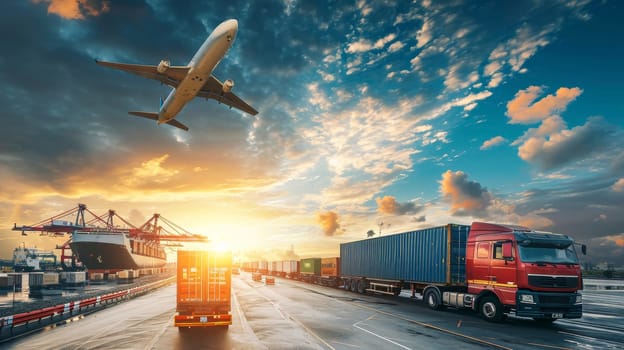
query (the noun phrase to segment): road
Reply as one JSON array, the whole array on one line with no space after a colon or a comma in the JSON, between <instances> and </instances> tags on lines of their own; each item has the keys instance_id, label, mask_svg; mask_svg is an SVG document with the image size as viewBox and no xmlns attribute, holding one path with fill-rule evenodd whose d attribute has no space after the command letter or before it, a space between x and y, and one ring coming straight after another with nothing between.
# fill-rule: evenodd
<instances>
[{"instance_id":1,"label":"road","mask_svg":"<svg viewBox=\"0 0 624 350\"><path fill-rule=\"evenodd\" d=\"M468 310L433 311L407 297L382 297L356 294L335 289L280 279L272 287L252 281L248 274L233 277L233 324L228 330L204 329L180 332L172 325L175 311L175 286L165 287L147 295L132 300L2 345L3 348L24 349L299 349L555 349L624 349L624 304L624 291L584 291L585 316L579 320L560 320L552 325L542 325L530 320L510 317L502 324L487 323Z\"/></svg>"}]
</instances>

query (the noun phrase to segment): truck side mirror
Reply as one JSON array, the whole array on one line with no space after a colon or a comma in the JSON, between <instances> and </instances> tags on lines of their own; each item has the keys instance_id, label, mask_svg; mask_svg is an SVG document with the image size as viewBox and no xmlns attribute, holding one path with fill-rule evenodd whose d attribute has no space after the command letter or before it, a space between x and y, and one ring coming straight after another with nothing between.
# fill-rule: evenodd
<instances>
[{"instance_id":1,"label":"truck side mirror","mask_svg":"<svg viewBox=\"0 0 624 350\"><path fill-rule=\"evenodd\" d=\"M510 242L506 242L502 244L502 251L503 259L506 260L513 260L512 249L512 243Z\"/></svg>"},{"instance_id":2,"label":"truck side mirror","mask_svg":"<svg viewBox=\"0 0 624 350\"><path fill-rule=\"evenodd\" d=\"M586 255L587 251L587 247L584 243L581 247L581 252L582 250L583 255Z\"/></svg>"}]
</instances>

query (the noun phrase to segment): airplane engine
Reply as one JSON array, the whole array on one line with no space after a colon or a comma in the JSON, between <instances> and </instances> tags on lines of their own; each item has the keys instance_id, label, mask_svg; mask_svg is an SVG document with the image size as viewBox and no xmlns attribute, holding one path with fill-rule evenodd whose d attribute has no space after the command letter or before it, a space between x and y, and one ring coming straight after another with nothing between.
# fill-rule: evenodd
<instances>
[{"instance_id":1,"label":"airplane engine","mask_svg":"<svg viewBox=\"0 0 624 350\"><path fill-rule=\"evenodd\" d=\"M167 71L167 70L170 66L170 61L168 60L161 60L157 67L157 69L158 73L162 73L161 74Z\"/></svg>"},{"instance_id":2,"label":"airplane engine","mask_svg":"<svg viewBox=\"0 0 624 350\"><path fill-rule=\"evenodd\" d=\"M226 93L230 92L234 86L234 84L233 80L227 79L223 84L223 92Z\"/></svg>"}]
</instances>

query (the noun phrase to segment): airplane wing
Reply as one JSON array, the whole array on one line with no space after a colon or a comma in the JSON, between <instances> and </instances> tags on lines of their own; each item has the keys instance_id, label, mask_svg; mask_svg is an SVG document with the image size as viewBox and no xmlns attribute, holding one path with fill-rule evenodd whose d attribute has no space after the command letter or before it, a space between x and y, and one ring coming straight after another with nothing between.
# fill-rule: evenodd
<instances>
[{"instance_id":1,"label":"airplane wing","mask_svg":"<svg viewBox=\"0 0 624 350\"><path fill-rule=\"evenodd\" d=\"M197 94L197 96L209 99L213 99L219 102L253 115L255 115L259 112L256 110L232 92L223 92L223 84L218 79L211 75L202 88Z\"/></svg>"},{"instance_id":2,"label":"airplane wing","mask_svg":"<svg viewBox=\"0 0 624 350\"><path fill-rule=\"evenodd\" d=\"M147 78L157 80L174 88L176 88L187 74L190 67L184 66L169 66L164 73L159 73L157 69L159 66L149 65L140 65L120 63L102 61L96 60L97 64L131 73Z\"/></svg>"}]
</instances>

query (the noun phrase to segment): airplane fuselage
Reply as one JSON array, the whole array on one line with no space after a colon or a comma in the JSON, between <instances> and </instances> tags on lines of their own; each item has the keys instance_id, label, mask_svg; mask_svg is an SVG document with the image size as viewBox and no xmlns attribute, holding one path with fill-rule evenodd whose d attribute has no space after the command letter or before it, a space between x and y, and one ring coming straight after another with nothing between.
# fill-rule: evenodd
<instances>
[{"instance_id":1,"label":"airplane fuselage","mask_svg":"<svg viewBox=\"0 0 624 350\"><path fill-rule=\"evenodd\" d=\"M172 89L168 96L163 103L159 111L158 120L158 124L165 123L172 119L183 109L186 104L195 97L202 88L214 70L231 46L236 36L238 28L238 22L233 19L222 23L212 32L199 49L188 64L190 68L187 75L180 83L177 88Z\"/></svg>"}]
</instances>

